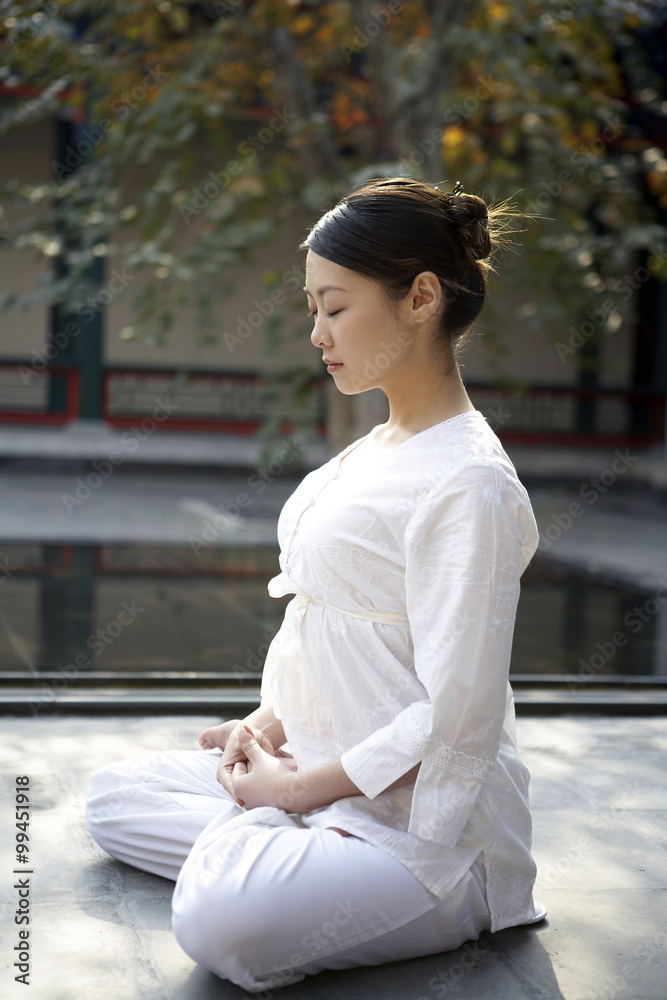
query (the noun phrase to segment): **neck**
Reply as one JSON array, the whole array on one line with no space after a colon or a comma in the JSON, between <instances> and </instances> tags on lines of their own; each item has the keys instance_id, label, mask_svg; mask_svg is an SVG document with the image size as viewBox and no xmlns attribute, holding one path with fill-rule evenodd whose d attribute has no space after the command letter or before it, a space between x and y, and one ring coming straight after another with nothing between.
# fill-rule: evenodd
<instances>
[{"instance_id":1,"label":"neck","mask_svg":"<svg viewBox=\"0 0 667 1000\"><path fill-rule=\"evenodd\" d=\"M410 379L399 384L382 386L388 398L390 414L386 423L381 425L382 437L387 443L391 440L396 442L461 413L475 409L467 394L455 361L452 355L449 366L445 366L445 374L431 363L427 366L422 366L418 373L412 372Z\"/></svg>"}]
</instances>

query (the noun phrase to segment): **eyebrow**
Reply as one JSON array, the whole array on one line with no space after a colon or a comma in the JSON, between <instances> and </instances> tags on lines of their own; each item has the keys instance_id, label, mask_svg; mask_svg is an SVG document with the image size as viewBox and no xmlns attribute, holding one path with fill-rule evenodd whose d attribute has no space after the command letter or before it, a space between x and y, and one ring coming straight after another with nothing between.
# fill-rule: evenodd
<instances>
[{"instance_id":1,"label":"eyebrow","mask_svg":"<svg viewBox=\"0 0 667 1000\"><path fill-rule=\"evenodd\" d=\"M326 285L321 287L317 290L317 294L321 296L328 291L340 291L344 292L346 290L337 286L331 285ZM304 285L302 290L308 294L313 295L307 289L305 285Z\"/></svg>"}]
</instances>

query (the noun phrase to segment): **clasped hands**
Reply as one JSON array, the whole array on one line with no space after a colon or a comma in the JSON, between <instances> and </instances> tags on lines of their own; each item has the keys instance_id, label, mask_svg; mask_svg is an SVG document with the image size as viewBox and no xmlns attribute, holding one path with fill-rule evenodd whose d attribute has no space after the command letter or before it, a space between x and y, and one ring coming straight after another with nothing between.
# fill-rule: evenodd
<instances>
[{"instance_id":1,"label":"clasped hands","mask_svg":"<svg viewBox=\"0 0 667 1000\"><path fill-rule=\"evenodd\" d=\"M274 806L289 812L299 811L298 797L299 783L296 777L298 769L291 755L274 746L270 736L260 729L252 729L240 720L233 720L204 731L198 740L202 749L218 748L224 750L216 774L217 780L240 806L251 808L262 806Z\"/></svg>"},{"instance_id":2,"label":"clasped hands","mask_svg":"<svg viewBox=\"0 0 667 1000\"><path fill-rule=\"evenodd\" d=\"M233 720L205 730L199 738L199 745L204 749L218 748L224 750L217 769L217 780L239 805L250 809L262 806L273 806L286 812L305 813L343 798L362 794L345 772L339 757L300 771L292 757L280 748L286 743L283 727L269 707L261 707L245 721Z\"/></svg>"}]
</instances>

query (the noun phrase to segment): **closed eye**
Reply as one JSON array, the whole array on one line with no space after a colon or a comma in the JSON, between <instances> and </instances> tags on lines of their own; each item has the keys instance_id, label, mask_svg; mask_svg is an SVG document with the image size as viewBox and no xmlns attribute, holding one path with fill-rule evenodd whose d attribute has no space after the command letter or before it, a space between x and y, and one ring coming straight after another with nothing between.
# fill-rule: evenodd
<instances>
[{"instance_id":1,"label":"closed eye","mask_svg":"<svg viewBox=\"0 0 667 1000\"><path fill-rule=\"evenodd\" d=\"M330 313L325 313L326 317L331 318L343 310L338 310ZM317 311L307 312L308 317L312 318L317 316Z\"/></svg>"}]
</instances>

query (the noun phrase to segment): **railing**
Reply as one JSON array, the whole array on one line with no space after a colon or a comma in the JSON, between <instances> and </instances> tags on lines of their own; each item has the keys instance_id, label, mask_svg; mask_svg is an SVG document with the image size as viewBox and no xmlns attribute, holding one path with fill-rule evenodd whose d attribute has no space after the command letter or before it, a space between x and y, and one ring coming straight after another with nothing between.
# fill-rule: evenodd
<instances>
[{"instance_id":1,"label":"railing","mask_svg":"<svg viewBox=\"0 0 667 1000\"><path fill-rule=\"evenodd\" d=\"M278 379L252 372L213 372L202 370L183 372L165 368L150 369L111 367L104 372L101 418L114 427L128 427L150 418L156 407L160 408L159 429L195 431L218 431L241 434L257 432L267 418L278 418L288 427L294 418L293 389L288 378ZM591 387L536 385L521 388L468 382L469 395L503 441L535 445L647 447L663 441L665 430L665 398L659 392L615 387ZM63 424L77 418L80 376L75 366L47 366L38 371L31 362L0 362L0 422L35 424ZM326 376L312 375L305 385L314 390L305 404L307 414L323 435L326 429ZM170 407L160 407L168 400Z\"/></svg>"},{"instance_id":2,"label":"railing","mask_svg":"<svg viewBox=\"0 0 667 1000\"><path fill-rule=\"evenodd\" d=\"M0 423L53 424L65 424L76 418L79 411L80 374L78 368L71 366L47 366L37 371L32 361L18 362L12 364L0 363Z\"/></svg>"},{"instance_id":3,"label":"railing","mask_svg":"<svg viewBox=\"0 0 667 1000\"><path fill-rule=\"evenodd\" d=\"M119 368L109 368L104 375L103 417L112 426L127 427L150 415L155 407L175 407L162 422L163 427L174 430L225 431L242 434L256 432L267 418L280 418L288 425L294 418L294 408L289 381L284 377L280 380L250 372L234 372L222 373L203 371L178 372L161 369L144 370ZM322 435L326 430L325 398L322 390L327 376L312 376L305 384L314 391L307 403L307 413Z\"/></svg>"},{"instance_id":4,"label":"railing","mask_svg":"<svg viewBox=\"0 0 667 1000\"><path fill-rule=\"evenodd\" d=\"M15 609L16 639L0 645L0 710L39 714L49 712L208 712L214 704L221 713L247 712L259 705L262 670L269 643L278 630L290 594L277 601L268 596L265 583L278 569L278 546L215 547L210 550L211 559L203 564L199 554L184 546L5 544L0 538L0 560L5 568L6 603ZM598 674L575 680L582 649L589 649L602 621L620 621L625 610L650 592L613 588L565 573L532 563L522 580L522 590L565 610L552 634L544 636L543 624L520 605L510 678L519 712L538 714L582 712L667 715L667 684L657 615L646 623L640 648L619 649ZM584 585L591 613L582 617L577 611Z\"/></svg>"},{"instance_id":5,"label":"railing","mask_svg":"<svg viewBox=\"0 0 667 1000\"><path fill-rule=\"evenodd\" d=\"M519 389L482 384L467 383L467 389L475 406L484 413L492 427L503 441L532 445L543 444L596 447L612 445L618 447L648 447L663 440L665 429L665 397L656 392L621 388L553 386L532 386Z\"/></svg>"}]
</instances>

